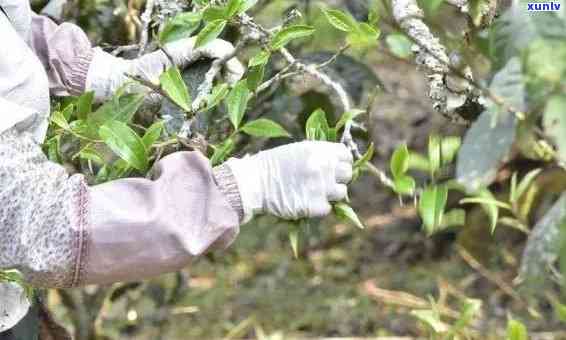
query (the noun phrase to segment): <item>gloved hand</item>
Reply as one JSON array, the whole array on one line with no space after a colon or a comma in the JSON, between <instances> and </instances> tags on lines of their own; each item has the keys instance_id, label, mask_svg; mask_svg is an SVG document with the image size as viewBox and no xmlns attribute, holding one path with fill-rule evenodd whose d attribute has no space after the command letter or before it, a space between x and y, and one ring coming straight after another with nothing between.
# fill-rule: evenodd
<instances>
[{"instance_id":1,"label":"gloved hand","mask_svg":"<svg viewBox=\"0 0 566 340\"><path fill-rule=\"evenodd\" d=\"M94 49L94 55L88 71L86 82L86 91L94 91L96 101L102 101L110 98L115 91L130 80L126 74L138 76L150 81L157 82L162 72L172 66L172 62L181 69L185 68L200 58L205 57L212 59L218 59L226 57L232 54L235 47L229 42L219 39L214 40L204 46L195 49L196 36L175 41L165 45L163 49L143 56L136 59L128 60L111 55L98 48ZM241 79L245 71L244 67L236 58L232 58L225 65L225 78L230 83L234 83ZM146 87L135 86L128 89L129 92L142 91Z\"/></svg>"},{"instance_id":2,"label":"gloved hand","mask_svg":"<svg viewBox=\"0 0 566 340\"><path fill-rule=\"evenodd\" d=\"M343 144L326 142L304 141L283 146L240 159L232 158L225 163L232 170L240 192L244 213L244 223L250 220L254 214L267 213L289 220L293 220L309 217L321 217L330 213L332 208L330 202L341 201L347 197L347 183L352 179L352 168L353 156Z\"/></svg>"}]
</instances>

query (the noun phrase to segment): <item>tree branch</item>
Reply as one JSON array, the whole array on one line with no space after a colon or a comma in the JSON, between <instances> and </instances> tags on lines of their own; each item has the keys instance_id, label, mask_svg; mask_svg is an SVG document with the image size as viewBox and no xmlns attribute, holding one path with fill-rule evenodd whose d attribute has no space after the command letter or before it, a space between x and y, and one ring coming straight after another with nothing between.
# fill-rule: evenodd
<instances>
[{"instance_id":1,"label":"tree branch","mask_svg":"<svg viewBox=\"0 0 566 340\"><path fill-rule=\"evenodd\" d=\"M138 56L142 56L145 52L149 37L149 26L155 5L154 0L147 0L146 5L145 11L141 16L142 28L140 33L140 37L139 48Z\"/></svg>"},{"instance_id":2,"label":"tree branch","mask_svg":"<svg viewBox=\"0 0 566 340\"><path fill-rule=\"evenodd\" d=\"M415 0L392 0L392 6L393 16L399 25L414 42L413 49L416 55L416 64L423 67L428 71L427 78L429 89L429 96L433 101L433 108L437 111L451 118L458 118L452 113L465 107L466 103L471 100L477 102L478 97L473 87L468 81L472 79L471 70L467 67L462 67L465 74L463 81L462 88L455 90L446 85L446 77L450 72L450 60L445 48L440 42L438 38L434 37L430 30L423 20L423 13ZM465 1L458 0L459 5ZM456 0L451 1L456 3Z\"/></svg>"}]
</instances>

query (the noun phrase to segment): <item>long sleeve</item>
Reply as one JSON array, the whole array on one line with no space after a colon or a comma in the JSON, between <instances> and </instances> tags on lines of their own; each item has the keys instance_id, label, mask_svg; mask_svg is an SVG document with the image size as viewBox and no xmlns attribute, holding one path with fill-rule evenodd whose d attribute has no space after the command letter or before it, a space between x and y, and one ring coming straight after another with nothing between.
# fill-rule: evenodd
<instances>
[{"instance_id":1,"label":"long sleeve","mask_svg":"<svg viewBox=\"0 0 566 340\"><path fill-rule=\"evenodd\" d=\"M62 96L69 95L78 95L87 90L94 92L96 101L103 101L109 99L113 95L114 91L129 80L126 74L138 75L150 79L156 79L165 67L170 66L169 58L163 51L159 50L141 57L134 60L129 60L113 56L98 47L93 48L86 34L78 26L68 23L57 25L50 18L32 13L31 20L31 34L30 43L31 47L40 60L48 76L51 93ZM145 91L148 89L141 85L132 85L127 90L132 91Z\"/></svg>"},{"instance_id":2,"label":"long sleeve","mask_svg":"<svg viewBox=\"0 0 566 340\"><path fill-rule=\"evenodd\" d=\"M65 23L58 25L49 18L32 13L31 24L31 35L30 44L32 49L38 57L43 65L47 73L49 81L49 86L52 93L58 95L76 95L84 92L88 71L94 54L94 50L86 34L77 26L69 23Z\"/></svg>"},{"instance_id":3,"label":"long sleeve","mask_svg":"<svg viewBox=\"0 0 566 340\"><path fill-rule=\"evenodd\" d=\"M0 97L0 108L2 108L2 111L9 113L1 116L0 123L0 133L9 129L17 125L24 125L35 120L35 116L37 115L37 111L25 106L20 105L1 96Z\"/></svg>"},{"instance_id":4,"label":"long sleeve","mask_svg":"<svg viewBox=\"0 0 566 340\"><path fill-rule=\"evenodd\" d=\"M67 287L142 279L183 268L193 258L214 247L227 247L238 233L242 213L237 190L228 168L212 169L205 158L196 153L177 153L164 158L157 166L152 179L124 179L97 186L88 187L82 175L68 176L61 166L48 161L29 133L19 133L14 128L0 134L0 248L0 269L14 268L20 270L32 285L44 287Z\"/></svg>"}]
</instances>

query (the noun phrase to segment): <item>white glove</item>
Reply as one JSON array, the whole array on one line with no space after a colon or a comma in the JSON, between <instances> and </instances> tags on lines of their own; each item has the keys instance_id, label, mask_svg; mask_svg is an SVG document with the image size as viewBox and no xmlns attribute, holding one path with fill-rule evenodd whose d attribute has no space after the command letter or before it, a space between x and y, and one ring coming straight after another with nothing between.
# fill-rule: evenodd
<instances>
[{"instance_id":1,"label":"white glove","mask_svg":"<svg viewBox=\"0 0 566 340\"><path fill-rule=\"evenodd\" d=\"M19 321L25 317L30 307L30 302L27 297L23 288L18 284L10 282L0 282L0 297L1 295L0 304L0 333L1 333L15 326Z\"/></svg>"},{"instance_id":2,"label":"white glove","mask_svg":"<svg viewBox=\"0 0 566 340\"><path fill-rule=\"evenodd\" d=\"M102 101L111 97L116 90L130 80L125 74L138 76L153 82L157 82L162 72L172 66L171 60L178 67L182 69L201 58L206 57L212 59L218 59L226 57L232 54L235 47L229 42L219 39L214 40L204 46L194 49L196 37L181 39L165 45L163 49L132 60L128 60L113 56L99 48L94 48L94 55L88 71L86 82L86 91L94 91L96 101ZM232 58L225 65L225 73L226 81L234 83L241 79L245 71L244 67L236 58ZM127 90L131 92L143 91L146 87L140 86L135 86Z\"/></svg>"},{"instance_id":3,"label":"white glove","mask_svg":"<svg viewBox=\"0 0 566 340\"><path fill-rule=\"evenodd\" d=\"M321 217L330 213L332 208L329 202L341 201L347 197L347 183L352 179L352 166L353 158L351 154L343 144L324 142L305 141L286 145L270 150L261 152L256 155L241 159L231 158L226 163L232 171L236 180L240 192L244 213L244 223L249 221L254 214L267 213L289 220L293 220L309 217Z\"/></svg>"}]
</instances>

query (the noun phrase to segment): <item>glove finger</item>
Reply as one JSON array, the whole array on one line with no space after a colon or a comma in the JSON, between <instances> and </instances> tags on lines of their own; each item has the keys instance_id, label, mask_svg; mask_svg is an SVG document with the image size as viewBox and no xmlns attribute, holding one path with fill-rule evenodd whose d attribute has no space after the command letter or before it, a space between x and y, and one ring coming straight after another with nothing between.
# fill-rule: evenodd
<instances>
[{"instance_id":1,"label":"glove finger","mask_svg":"<svg viewBox=\"0 0 566 340\"><path fill-rule=\"evenodd\" d=\"M309 211L309 216L305 216L308 217L313 218L317 218L326 216L331 213L332 207L329 202L325 200L321 200L318 204L314 204Z\"/></svg>"},{"instance_id":2,"label":"glove finger","mask_svg":"<svg viewBox=\"0 0 566 340\"><path fill-rule=\"evenodd\" d=\"M339 183L346 184L350 182L352 178L353 174L352 164L345 162L339 162L336 167L336 172L335 170L336 178L336 182Z\"/></svg>"},{"instance_id":3,"label":"glove finger","mask_svg":"<svg viewBox=\"0 0 566 340\"><path fill-rule=\"evenodd\" d=\"M328 194L328 200L332 202L338 202L346 199L348 194L347 190L347 186L343 184L337 184L332 187Z\"/></svg>"},{"instance_id":4,"label":"glove finger","mask_svg":"<svg viewBox=\"0 0 566 340\"><path fill-rule=\"evenodd\" d=\"M353 156L349 149L343 144L339 143L334 143L336 150L338 160L341 161L347 162L351 164L353 163Z\"/></svg>"},{"instance_id":5,"label":"glove finger","mask_svg":"<svg viewBox=\"0 0 566 340\"><path fill-rule=\"evenodd\" d=\"M196 41L196 37L185 39L181 39L165 44L162 49L175 65L181 68L186 67L200 57L200 53L198 49L195 50L194 47Z\"/></svg>"},{"instance_id":6,"label":"glove finger","mask_svg":"<svg viewBox=\"0 0 566 340\"><path fill-rule=\"evenodd\" d=\"M244 67L237 58L231 58L225 65L225 78L228 83L232 85L238 82L243 76L245 72L245 68Z\"/></svg>"},{"instance_id":7,"label":"glove finger","mask_svg":"<svg viewBox=\"0 0 566 340\"><path fill-rule=\"evenodd\" d=\"M220 59L226 57L230 55L234 52L235 47L229 42L221 39L216 39L201 47L196 50L201 51L202 55L209 58L214 59Z\"/></svg>"}]
</instances>

